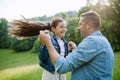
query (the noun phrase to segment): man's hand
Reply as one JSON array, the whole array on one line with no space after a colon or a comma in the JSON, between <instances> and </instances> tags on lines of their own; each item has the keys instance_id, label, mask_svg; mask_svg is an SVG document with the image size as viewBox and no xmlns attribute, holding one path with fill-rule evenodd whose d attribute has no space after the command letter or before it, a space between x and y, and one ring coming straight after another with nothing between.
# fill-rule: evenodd
<instances>
[{"instance_id":1,"label":"man's hand","mask_svg":"<svg viewBox=\"0 0 120 80\"><path fill-rule=\"evenodd\" d=\"M42 44L46 45L46 47L48 43L49 44L51 42L49 32L50 31L46 30L44 31L40 31L40 34L38 38Z\"/></svg>"}]
</instances>

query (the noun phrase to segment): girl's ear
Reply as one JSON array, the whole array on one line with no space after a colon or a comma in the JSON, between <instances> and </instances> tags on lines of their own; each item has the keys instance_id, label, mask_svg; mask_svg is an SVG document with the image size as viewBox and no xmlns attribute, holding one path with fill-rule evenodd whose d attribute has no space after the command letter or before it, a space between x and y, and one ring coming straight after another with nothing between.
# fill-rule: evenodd
<instances>
[{"instance_id":1,"label":"girl's ear","mask_svg":"<svg viewBox=\"0 0 120 80\"><path fill-rule=\"evenodd\" d=\"M55 31L55 27L53 27L51 29L53 33Z\"/></svg>"}]
</instances>

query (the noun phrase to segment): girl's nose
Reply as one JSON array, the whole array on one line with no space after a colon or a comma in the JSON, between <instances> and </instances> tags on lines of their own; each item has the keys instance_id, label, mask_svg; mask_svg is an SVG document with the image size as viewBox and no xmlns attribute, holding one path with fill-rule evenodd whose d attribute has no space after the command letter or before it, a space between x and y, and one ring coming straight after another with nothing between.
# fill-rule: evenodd
<instances>
[{"instance_id":1,"label":"girl's nose","mask_svg":"<svg viewBox=\"0 0 120 80\"><path fill-rule=\"evenodd\" d=\"M64 31L67 31L67 28L64 28Z\"/></svg>"}]
</instances>

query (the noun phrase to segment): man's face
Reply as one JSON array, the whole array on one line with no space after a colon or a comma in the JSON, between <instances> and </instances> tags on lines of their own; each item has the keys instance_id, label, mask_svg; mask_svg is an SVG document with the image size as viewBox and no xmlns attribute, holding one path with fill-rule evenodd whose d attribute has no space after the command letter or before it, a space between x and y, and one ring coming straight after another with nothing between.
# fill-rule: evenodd
<instances>
[{"instance_id":1,"label":"man's face","mask_svg":"<svg viewBox=\"0 0 120 80\"><path fill-rule=\"evenodd\" d=\"M86 22L84 18L82 17L81 16L79 23L78 29L80 32L82 38L83 38L87 36L87 31L88 31Z\"/></svg>"}]
</instances>

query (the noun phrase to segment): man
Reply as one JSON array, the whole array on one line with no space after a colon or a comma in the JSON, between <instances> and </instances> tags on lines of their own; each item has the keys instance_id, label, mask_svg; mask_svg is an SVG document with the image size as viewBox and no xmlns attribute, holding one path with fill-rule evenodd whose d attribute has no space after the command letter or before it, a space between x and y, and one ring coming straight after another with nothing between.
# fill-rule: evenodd
<instances>
[{"instance_id":1,"label":"man","mask_svg":"<svg viewBox=\"0 0 120 80\"><path fill-rule=\"evenodd\" d=\"M49 53L50 59L51 57L52 62L55 66L56 71L59 73L65 73L69 71L72 71L71 78L71 80L112 80L112 76L114 60L114 56L113 51L108 41L102 34L99 29L101 24L100 17L98 13L94 11L90 11L88 12L82 13L80 18L78 30L80 31L81 37L83 37L84 38L82 42L80 43L79 43L78 47L69 54L68 55L66 58L60 57L60 56L56 51L53 46L49 37L48 31L40 31L40 35L39 38L41 42L47 46Z\"/></svg>"}]
</instances>

